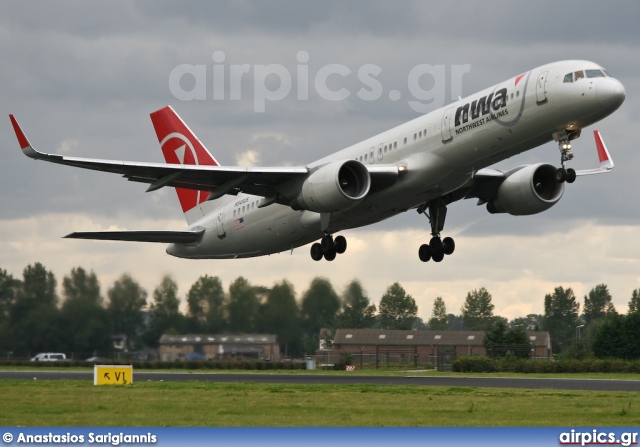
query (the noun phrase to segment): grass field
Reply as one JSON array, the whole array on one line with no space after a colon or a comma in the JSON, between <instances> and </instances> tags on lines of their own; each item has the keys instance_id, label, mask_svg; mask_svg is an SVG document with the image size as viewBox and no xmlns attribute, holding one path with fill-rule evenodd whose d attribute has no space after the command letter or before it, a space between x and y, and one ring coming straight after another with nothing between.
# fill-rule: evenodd
<instances>
[{"instance_id":1,"label":"grass field","mask_svg":"<svg viewBox=\"0 0 640 447\"><path fill-rule=\"evenodd\" d=\"M0 380L1 397L0 426L258 426L263 427L314 426L591 426L640 426L640 392L604 392L445 387L358 385L276 385L249 383L159 382L140 382L127 386L93 386L89 381Z\"/></svg>"}]
</instances>

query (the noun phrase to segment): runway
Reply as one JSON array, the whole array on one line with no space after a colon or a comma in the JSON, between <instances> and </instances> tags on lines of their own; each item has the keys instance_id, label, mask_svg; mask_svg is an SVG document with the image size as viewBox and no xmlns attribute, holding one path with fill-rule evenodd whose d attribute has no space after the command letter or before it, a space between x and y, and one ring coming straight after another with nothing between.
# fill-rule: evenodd
<instances>
[{"instance_id":1,"label":"runway","mask_svg":"<svg viewBox=\"0 0 640 447\"><path fill-rule=\"evenodd\" d=\"M222 373L146 372L134 372L134 382L159 381L169 382L184 381L204 381L224 383L304 384L322 384L345 385L363 384L382 385L403 385L460 387L540 389L602 391L640 391L640 380L596 379L558 378L525 378L432 376L419 376L415 375L397 376L332 375L326 374L295 374L241 373L236 374ZM93 372L37 370L33 371L0 371L0 379L45 380L93 380Z\"/></svg>"}]
</instances>

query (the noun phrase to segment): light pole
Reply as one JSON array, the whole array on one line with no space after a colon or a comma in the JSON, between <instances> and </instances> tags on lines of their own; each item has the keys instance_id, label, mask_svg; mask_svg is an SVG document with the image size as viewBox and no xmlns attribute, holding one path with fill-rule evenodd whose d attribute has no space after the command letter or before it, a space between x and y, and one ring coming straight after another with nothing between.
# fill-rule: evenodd
<instances>
[{"instance_id":1,"label":"light pole","mask_svg":"<svg viewBox=\"0 0 640 447\"><path fill-rule=\"evenodd\" d=\"M576 326L576 344L579 345L581 332L580 329L585 326L583 323L582 325Z\"/></svg>"}]
</instances>

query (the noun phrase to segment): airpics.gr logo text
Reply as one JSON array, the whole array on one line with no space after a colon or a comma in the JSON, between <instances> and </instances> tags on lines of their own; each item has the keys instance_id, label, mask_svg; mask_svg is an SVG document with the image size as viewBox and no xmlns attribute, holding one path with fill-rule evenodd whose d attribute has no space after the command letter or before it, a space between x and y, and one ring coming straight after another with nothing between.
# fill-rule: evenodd
<instances>
[{"instance_id":1,"label":"airpics.gr logo text","mask_svg":"<svg viewBox=\"0 0 640 447\"><path fill-rule=\"evenodd\" d=\"M409 70L405 85L396 85L397 89L386 88L381 81L382 68L375 64L363 64L357 67L334 63L317 66L313 65L308 51L298 51L294 67L280 64L227 64L225 52L217 50L212 53L213 66L209 68L206 64L181 64L173 68L169 75L169 89L176 99L186 101L196 100L239 101L247 99L247 93L252 95L254 112L263 113L266 109L266 104L292 98L299 101L306 101L311 98L329 101L343 101L354 96L363 101L374 101L387 98L391 101L398 101L408 94L407 105L417 113L425 113L440 107L462 95L462 77L471 71L471 65L444 65L418 64Z\"/></svg>"}]
</instances>

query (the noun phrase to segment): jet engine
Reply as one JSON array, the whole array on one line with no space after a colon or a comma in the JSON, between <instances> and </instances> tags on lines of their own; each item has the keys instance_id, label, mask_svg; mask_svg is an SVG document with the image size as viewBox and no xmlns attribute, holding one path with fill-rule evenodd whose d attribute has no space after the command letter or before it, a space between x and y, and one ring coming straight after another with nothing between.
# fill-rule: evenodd
<instances>
[{"instance_id":1,"label":"jet engine","mask_svg":"<svg viewBox=\"0 0 640 447\"><path fill-rule=\"evenodd\" d=\"M511 174L502 182L494 199L487 204L487 210L491 213L508 213L512 215L530 215L542 212L550 208L558 202L564 193L564 183L559 183L556 179L556 167L548 164L541 163L539 164L529 165Z\"/></svg>"},{"instance_id":2,"label":"jet engine","mask_svg":"<svg viewBox=\"0 0 640 447\"><path fill-rule=\"evenodd\" d=\"M300 192L291 203L292 209L302 209L317 212L335 212L344 210L354 206L364 198L369 191L371 183L369 172L363 164L354 160L332 162L319 168L308 176L303 183Z\"/></svg>"}]
</instances>

